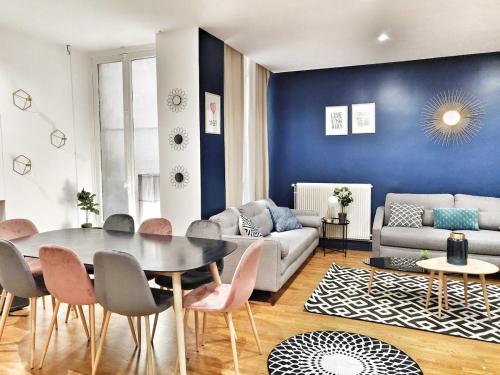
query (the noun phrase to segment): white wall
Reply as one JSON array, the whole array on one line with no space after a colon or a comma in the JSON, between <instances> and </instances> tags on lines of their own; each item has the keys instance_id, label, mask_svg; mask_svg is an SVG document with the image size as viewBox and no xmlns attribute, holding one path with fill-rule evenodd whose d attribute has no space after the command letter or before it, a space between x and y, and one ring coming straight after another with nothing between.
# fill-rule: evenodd
<instances>
[{"instance_id":1,"label":"white wall","mask_svg":"<svg viewBox=\"0 0 500 375\"><path fill-rule=\"evenodd\" d=\"M158 108L158 123L159 129L161 201L162 216L172 221L174 235L183 235L191 221L199 219L201 215L201 204L199 112L199 65L198 28L189 28L158 33L156 37ZM182 127L187 130L189 137L188 147L182 151L174 151L169 144L169 134L174 127ZM179 88L185 91L187 98L187 106L182 112L172 112L167 105L167 99L170 89ZM172 169L179 165L185 167L189 174L189 184L182 189L175 188L170 180Z\"/></svg>"},{"instance_id":2,"label":"white wall","mask_svg":"<svg viewBox=\"0 0 500 375\"><path fill-rule=\"evenodd\" d=\"M73 75L71 75L70 58L64 45L49 43L21 34L0 30L0 123L2 131L3 161L3 187L6 211L6 218L23 217L31 219L41 231L79 225L78 218L80 214L76 206L76 191L83 186L93 190L92 175L92 86L90 57L84 53L73 50L71 58ZM33 165L31 173L22 177L12 171L12 159L19 154L24 154L31 158ZM31 94L33 101L32 107L24 112L12 105L12 93L20 87ZM60 149L51 146L49 135L56 128L62 130L68 137L67 145ZM72 93L75 99L75 109L73 114Z\"/></svg>"}]
</instances>

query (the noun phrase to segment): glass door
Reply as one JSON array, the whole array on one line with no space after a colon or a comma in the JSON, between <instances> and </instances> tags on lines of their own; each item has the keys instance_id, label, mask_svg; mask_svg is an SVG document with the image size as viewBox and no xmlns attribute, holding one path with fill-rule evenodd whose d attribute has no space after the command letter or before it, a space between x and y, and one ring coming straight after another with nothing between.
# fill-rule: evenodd
<instances>
[{"instance_id":1,"label":"glass door","mask_svg":"<svg viewBox=\"0 0 500 375\"><path fill-rule=\"evenodd\" d=\"M156 94L156 59L150 56L122 55L117 57L118 61L108 60L97 64L99 109L100 139L101 205L104 219L114 213L129 213L139 222L147 218L160 216L159 183L159 155Z\"/></svg>"}]
</instances>

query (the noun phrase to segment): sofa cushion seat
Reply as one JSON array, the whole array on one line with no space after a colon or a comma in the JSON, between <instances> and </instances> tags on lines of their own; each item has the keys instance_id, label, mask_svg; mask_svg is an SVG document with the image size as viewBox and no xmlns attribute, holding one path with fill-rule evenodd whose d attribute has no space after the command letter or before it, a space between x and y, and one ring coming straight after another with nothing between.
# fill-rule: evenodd
<instances>
[{"instance_id":1,"label":"sofa cushion seat","mask_svg":"<svg viewBox=\"0 0 500 375\"><path fill-rule=\"evenodd\" d=\"M445 251L447 247L447 240L451 230L437 229L427 226L425 226L421 228L395 227L383 227L381 231L381 244L387 246L402 247L420 249Z\"/></svg>"},{"instance_id":2,"label":"sofa cushion seat","mask_svg":"<svg viewBox=\"0 0 500 375\"><path fill-rule=\"evenodd\" d=\"M471 230L466 230L464 231L459 231L464 233L468 241L468 248L469 254L493 255L500 256L500 231L484 230L475 231Z\"/></svg>"},{"instance_id":3,"label":"sofa cushion seat","mask_svg":"<svg viewBox=\"0 0 500 375\"><path fill-rule=\"evenodd\" d=\"M281 259L285 264L285 268L300 256L302 252L306 250L319 235L316 228L304 227L306 228L297 229L284 232L272 232L269 236L265 237L278 241L281 245Z\"/></svg>"}]
</instances>

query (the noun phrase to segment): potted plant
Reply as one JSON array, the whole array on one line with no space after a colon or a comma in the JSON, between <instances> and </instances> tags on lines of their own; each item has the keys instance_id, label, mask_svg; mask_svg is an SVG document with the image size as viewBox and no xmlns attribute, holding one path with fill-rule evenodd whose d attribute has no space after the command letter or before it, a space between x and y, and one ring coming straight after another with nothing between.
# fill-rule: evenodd
<instances>
[{"instance_id":1,"label":"potted plant","mask_svg":"<svg viewBox=\"0 0 500 375\"><path fill-rule=\"evenodd\" d=\"M90 192L84 190L83 187L82 191L77 193L78 206L82 210L86 212L86 222L80 226L83 228L91 228L93 224L89 222L89 214L92 213L98 215L100 211L97 209L98 203L94 202L94 199L96 195Z\"/></svg>"},{"instance_id":2,"label":"potted plant","mask_svg":"<svg viewBox=\"0 0 500 375\"><path fill-rule=\"evenodd\" d=\"M338 187L340 188L335 188L333 195L337 198L341 206L341 212L338 214L339 218L339 223L343 224L346 222L347 214L345 211L346 207L348 207L350 203L352 203L354 200L352 196L352 193L348 187Z\"/></svg>"}]
</instances>

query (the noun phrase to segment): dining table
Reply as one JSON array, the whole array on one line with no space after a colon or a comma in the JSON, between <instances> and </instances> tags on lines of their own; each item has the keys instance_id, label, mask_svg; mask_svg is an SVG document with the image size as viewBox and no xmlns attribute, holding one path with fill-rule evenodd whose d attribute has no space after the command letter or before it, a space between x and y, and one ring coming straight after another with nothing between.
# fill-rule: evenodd
<instances>
[{"instance_id":1,"label":"dining table","mask_svg":"<svg viewBox=\"0 0 500 375\"><path fill-rule=\"evenodd\" d=\"M221 281L216 262L222 259L236 250L238 244L228 241L190 237L154 235L105 230L100 228L71 228L44 232L12 241L24 256L38 258L40 245L56 245L65 247L74 251L86 266L93 266L93 255L98 251L105 250L113 250L128 253L135 257L145 272L171 276L173 285L174 307L176 323L178 353L180 375L187 374L186 365L185 343L183 315L183 296L181 276L184 272L209 265L214 281L220 285Z\"/></svg>"}]
</instances>

